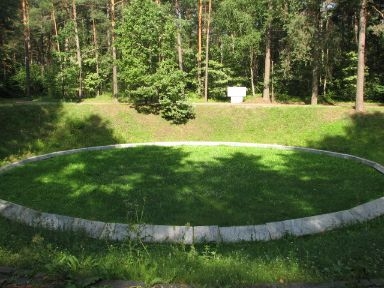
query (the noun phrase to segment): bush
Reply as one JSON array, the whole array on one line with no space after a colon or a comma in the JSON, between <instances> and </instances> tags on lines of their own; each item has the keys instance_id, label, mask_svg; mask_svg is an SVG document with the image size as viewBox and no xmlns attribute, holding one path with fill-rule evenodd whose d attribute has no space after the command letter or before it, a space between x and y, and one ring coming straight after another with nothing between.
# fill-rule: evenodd
<instances>
[{"instance_id":1,"label":"bush","mask_svg":"<svg viewBox=\"0 0 384 288\"><path fill-rule=\"evenodd\" d=\"M119 66L120 76L125 85L125 96L136 105L137 110L149 113L161 114L163 118L178 124L186 122L195 116L190 105L185 102L186 74L179 69L176 62L177 56L174 48L176 45L176 26L171 16L170 18L166 11L150 0L134 0L125 10L123 19L118 26L117 33L120 37L116 44L122 54L121 60L118 62ZM142 22L142 26L136 24Z\"/></svg>"},{"instance_id":2,"label":"bush","mask_svg":"<svg viewBox=\"0 0 384 288\"><path fill-rule=\"evenodd\" d=\"M30 91L31 95L37 95L46 94L46 88L44 84L45 81L44 76L39 65L35 64L31 64L33 65L30 65ZM15 83L16 89L21 91L25 91L26 79L26 74L25 67L21 66L18 70L15 75L12 76L11 80Z\"/></svg>"},{"instance_id":3,"label":"bush","mask_svg":"<svg viewBox=\"0 0 384 288\"><path fill-rule=\"evenodd\" d=\"M160 100L161 110L161 114L163 118L175 124L184 124L188 122L188 120L193 119L195 118L195 114L191 105L185 101L183 100L178 100L174 102L169 99L170 98L165 97L164 98Z\"/></svg>"}]
</instances>

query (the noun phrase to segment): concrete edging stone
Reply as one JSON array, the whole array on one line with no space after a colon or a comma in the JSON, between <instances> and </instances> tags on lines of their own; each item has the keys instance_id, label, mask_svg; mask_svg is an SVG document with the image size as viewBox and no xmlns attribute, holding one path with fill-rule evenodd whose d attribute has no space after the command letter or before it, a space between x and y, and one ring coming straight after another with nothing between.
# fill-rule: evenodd
<instances>
[{"instance_id":1,"label":"concrete edging stone","mask_svg":"<svg viewBox=\"0 0 384 288\"><path fill-rule=\"evenodd\" d=\"M384 214L384 197L362 204L347 210L301 218L268 223L260 225L222 227L214 226L179 226L163 225L107 223L42 212L7 201L0 199L0 215L8 219L34 227L40 227L52 230L69 231L82 231L92 238L119 241L130 239L154 243L181 243L188 244L208 242L216 242L233 243L245 241L268 241L282 238L286 235L301 236L320 233L352 224L370 220ZM54 157L88 151L129 148L144 146L163 146L167 147L178 146L217 146L248 147L300 151L326 155L355 161L371 167L384 175L384 166L370 160L348 154L310 148L272 144L245 143L235 142L152 142L148 143L136 143L89 147L55 152L32 157L0 167L0 174L13 168L21 166L27 163L45 160Z\"/></svg>"}]
</instances>

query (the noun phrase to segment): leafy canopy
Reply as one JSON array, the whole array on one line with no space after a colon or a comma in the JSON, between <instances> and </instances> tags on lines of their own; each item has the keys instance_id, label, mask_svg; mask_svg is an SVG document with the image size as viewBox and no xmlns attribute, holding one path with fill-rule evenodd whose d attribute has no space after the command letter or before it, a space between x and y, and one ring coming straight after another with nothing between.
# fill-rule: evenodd
<instances>
[{"instance_id":1,"label":"leafy canopy","mask_svg":"<svg viewBox=\"0 0 384 288\"><path fill-rule=\"evenodd\" d=\"M123 18L117 30L118 40L117 45L122 55L119 65L121 78L124 82L125 88L123 97L127 98L136 105L149 105L156 107L156 111L160 110L163 117L175 123L183 123L194 117L191 106L186 103L184 93L186 82L184 72L178 69L176 59L176 22L166 10L166 6L159 5L149 0L135 0L128 5L124 12Z\"/></svg>"}]
</instances>

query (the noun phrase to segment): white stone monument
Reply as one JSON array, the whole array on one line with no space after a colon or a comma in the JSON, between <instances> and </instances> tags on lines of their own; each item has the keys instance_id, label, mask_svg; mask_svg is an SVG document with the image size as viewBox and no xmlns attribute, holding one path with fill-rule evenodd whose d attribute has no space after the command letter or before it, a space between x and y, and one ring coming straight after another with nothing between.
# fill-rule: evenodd
<instances>
[{"instance_id":1,"label":"white stone monument","mask_svg":"<svg viewBox=\"0 0 384 288\"><path fill-rule=\"evenodd\" d=\"M242 103L244 98L246 95L247 88L245 87L227 87L227 96L230 97L231 97L231 103Z\"/></svg>"}]
</instances>

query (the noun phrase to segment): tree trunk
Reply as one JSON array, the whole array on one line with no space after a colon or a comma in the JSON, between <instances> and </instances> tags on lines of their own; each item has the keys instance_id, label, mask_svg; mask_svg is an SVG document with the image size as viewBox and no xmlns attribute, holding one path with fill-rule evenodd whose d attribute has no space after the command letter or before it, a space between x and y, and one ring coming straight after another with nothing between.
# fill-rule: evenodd
<instances>
[{"instance_id":1,"label":"tree trunk","mask_svg":"<svg viewBox=\"0 0 384 288\"><path fill-rule=\"evenodd\" d=\"M319 87L319 67L318 63L315 58L314 61L317 63L313 63L312 72L312 86L311 101L311 105L317 105L318 101Z\"/></svg>"},{"instance_id":2,"label":"tree trunk","mask_svg":"<svg viewBox=\"0 0 384 288\"><path fill-rule=\"evenodd\" d=\"M323 96L326 100L327 96L327 85L329 74L329 50L330 50L328 45L326 44L325 48L323 45L322 50L322 62L324 66L323 85ZM328 36L329 30L329 26L330 20L329 22L329 17L326 18L325 28L325 32Z\"/></svg>"},{"instance_id":3,"label":"tree trunk","mask_svg":"<svg viewBox=\"0 0 384 288\"><path fill-rule=\"evenodd\" d=\"M355 13L355 15L353 19L354 21L354 39L357 46L359 42L359 20L357 15L356 14L358 13Z\"/></svg>"},{"instance_id":4,"label":"tree trunk","mask_svg":"<svg viewBox=\"0 0 384 288\"><path fill-rule=\"evenodd\" d=\"M198 0L198 43L197 62L197 89L198 95L202 95L201 83L202 59L202 12L203 14L202 0Z\"/></svg>"},{"instance_id":5,"label":"tree trunk","mask_svg":"<svg viewBox=\"0 0 384 288\"><path fill-rule=\"evenodd\" d=\"M29 98L31 96L30 85L30 53L30 46L31 48L30 37L29 16L29 4L28 0L22 0L22 8L24 32L24 49L25 49L24 53L25 59L24 58L25 72L25 96Z\"/></svg>"},{"instance_id":6,"label":"tree trunk","mask_svg":"<svg viewBox=\"0 0 384 288\"><path fill-rule=\"evenodd\" d=\"M266 34L266 42L265 57L264 78L263 99L263 101L269 103L271 102L270 95L270 88L271 66L271 19L267 19L268 23ZM271 0L269 0L268 3L269 16L267 17L271 17L270 13L272 13L272 4Z\"/></svg>"},{"instance_id":7,"label":"tree trunk","mask_svg":"<svg viewBox=\"0 0 384 288\"><path fill-rule=\"evenodd\" d=\"M83 84L82 65L82 57L80 43L78 29L77 20L77 16L76 1L72 0L72 13L74 26L74 30L75 36L74 34L75 39L76 49L77 63L79 70L79 82L78 93L78 97L81 98L83 97Z\"/></svg>"},{"instance_id":8,"label":"tree trunk","mask_svg":"<svg viewBox=\"0 0 384 288\"><path fill-rule=\"evenodd\" d=\"M358 60L357 75L356 98L355 108L356 112L364 112L364 90L365 74L364 76L365 70L365 53L366 31L366 18L367 0L361 0L360 16L359 23L359 29L358 52Z\"/></svg>"},{"instance_id":9,"label":"tree trunk","mask_svg":"<svg viewBox=\"0 0 384 288\"><path fill-rule=\"evenodd\" d=\"M4 58L6 57L2 57L1 63L2 65L2 81L5 82L7 78L7 67L5 59ZM4 45L4 39L2 33L0 33L0 47L3 47Z\"/></svg>"},{"instance_id":10,"label":"tree trunk","mask_svg":"<svg viewBox=\"0 0 384 288\"><path fill-rule=\"evenodd\" d=\"M52 10L51 15L53 23L55 36L56 40L56 48L57 52L61 53L60 52L60 45L58 37L58 29L56 17L55 8L53 2L52 4Z\"/></svg>"},{"instance_id":11,"label":"tree trunk","mask_svg":"<svg viewBox=\"0 0 384 288\"><path fill-rule=\"evenodd\" d=\"M63 71L63 64L60 45L58 34L58 28L57 24L55 8L54 3L52 3L52 10L51 15L53 23L54 30L56 41L56 51L58 52L59 56L60 68L60 72ZM60 76L61 81L61 85L62 97L64 97L64 78L63 73L60 73L61 77Z\"/></svg>"},{"instance_id":12,"label":"tree trunk","mask_svg":"<svg viewBox=\"0 0 384 288\"><path fill-rule=\"evenodd\" d=\"M270 98L270 85L271 65L271 29L269 26L268 29L266 37L266 44L265 57L264 80L263 97L263 101L268 103L271 101Z\"/></svg>"},{"instance_id":13,"label":"tree trunk","mask_svg":"<svg viewBox=\"0 0 384 288\"><path fill-rule=\"evenodd\" d=\"M254 65L254 52L252 48L250 50L250 77L252 93L252 96L255 96L255 88Z\"/></svg>"},{"instance_id":14,"label":"tree trunk","mask_svg":"<svg viewBox=\"0 0 384 288\"><path fill-rule=\"evenodd\" d=\"M209 47L210 31L211 14L212 6L212 0L209 0L208 14L207 19L206 39L206 44L205 67L205 80L204 85L205 83L204 90L204 94L205 100L207 103L208 99L208 78L209 74L208 76L209 51Z\"/></svg>"},{"instance_id":15,"label":"tree trunk","mask_svg":"<svg viewBox=\"0 0 384 288\"><path fill-rule=\"evenodd\" d=\"M182 18L180 9L179 2L178 0L175 0L175 8L178 19L177 30L177 42L178 60L179 68L182 72L183 70L183 53L182 46L181 27L181 23L180 23Z\"/></svg>"},{"instance_id":16,"label":"tree trunk","mask_svg":"<svg viewBox=\"0 0 384 288\"><path fill-rule=\"evenodd\" d=\"M274 63L275 62L271 61L271 86L270 84L271 88L271 102L274 103L275 101L274 85L274 78L273 80L274 74Z\"/></svg>"},{"instance_id":17,"label":"tree trunk","mask_svg":"<svg viewBox=\"0 0 384 288\"><path fill-rule=\"evenodd\" d=\"M99 52L97 32L96 26L95 19L92 19L93 40L93 43L95 51L95 56L96 74L99 79ZM97 96L101 95L100 94L100 88L98 85L97 92Z\"/></svg>"},{"instance_id":18,"label":"tree trunk","mask_svg":"<svg viewBox=\"0 0 384 288\"><path fill-rule=\"evenodd\" d=\"M111 0L110 4L111 6L111 16L110 14L111 20L111 38L112 62L113 60L112 69L112 77L113 97L117 97L118 93L118 82L117 69L117 65L116 60L117 62L117 56L115 44L115 0Z\"/></svg>"},{"instance_id":19,"label":"tree trunk","mask_svg":"<svg viewBox=\"0 0 384 288\"><path fill-rule=\"evenodd\" d=\"M320 15L319 4L316 0L313 10L314 15L313 16L313 24L314 30L312 42L312 80L311 101L311 105L317 105L318 101L319 89L319 80L320 76L319 69L321 58L319 43L320 37L319 33L320 25Z\"/></svg>"}]
</instances>

